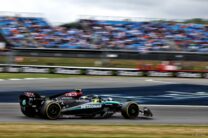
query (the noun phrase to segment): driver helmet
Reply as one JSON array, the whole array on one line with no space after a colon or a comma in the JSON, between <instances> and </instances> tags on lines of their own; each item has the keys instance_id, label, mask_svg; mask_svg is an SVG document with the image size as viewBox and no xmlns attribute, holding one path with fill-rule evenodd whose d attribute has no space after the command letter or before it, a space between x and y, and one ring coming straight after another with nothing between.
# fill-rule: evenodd
<instances>
[{"instance_id":1,"label":"driver helmet","mask_svg":"<svg viewBox=\"0 0 208 138\"><path fill-rule=\"evenodd\" d=\"M101 98L97 95L93 95L92 98L92 102L95 103L101 102Z\"/></svg>"}]
</instances>

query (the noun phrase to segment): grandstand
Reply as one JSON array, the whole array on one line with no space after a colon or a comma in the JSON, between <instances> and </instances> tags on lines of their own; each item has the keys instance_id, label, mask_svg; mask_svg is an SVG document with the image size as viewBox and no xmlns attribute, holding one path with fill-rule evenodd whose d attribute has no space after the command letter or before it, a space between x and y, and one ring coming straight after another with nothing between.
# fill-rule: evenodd
<instances>
[{"instance_id":1,"label":"grandstand","mask_svg":"<svg viewBox=\"0 0 208 138\"><path fill-rule=\"evenodd\" d=\"M72 27L67 28L62 26L55 27L50 25L44 18L36 17L28 17L6 16L0 16L0 34L8 44L15 48L44 48L67 49L106 49L121 50L154 51L174 51L197 52L208 52L208 26L201 24L188 24L175 22L159 21L131 21L101 20L97 20L83 19L77 22L81 27L76 28Z\"/></svg>"}]
</instances>

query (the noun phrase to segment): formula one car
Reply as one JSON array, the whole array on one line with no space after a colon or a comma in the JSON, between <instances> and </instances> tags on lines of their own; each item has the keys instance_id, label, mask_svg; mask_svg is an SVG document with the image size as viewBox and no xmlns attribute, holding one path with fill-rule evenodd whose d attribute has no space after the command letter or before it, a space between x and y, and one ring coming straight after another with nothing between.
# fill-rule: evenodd
<instances>
[{"instance_id":1,"label":"formula one car","mask_svg":"<svg viewBox=\"0 0 208 138\"><path fill-rule=\"evenodd\" d=\"M124 118L129 119L135 119L137 118L139 114L141 114L146 117L152 117L153 115L151 111L146 107L144 107L141 111L137 103L132 101L122 103L118 101L115 101L111 98L104 98L100 96L96 95L92 95L84 96L81 90L74 90L76 91L62 93L55 95L47 97L45 96L41 96L37 93L33 92L26 92L23 94L19 96L19 101L22 113L26 116L31 117L42 117L48 119L54 120L60 118L61 116L68 115L72 115L81 117L86 118L109 118L115 114L116 112L120 112Z\"/></svg>"}]
</instances>

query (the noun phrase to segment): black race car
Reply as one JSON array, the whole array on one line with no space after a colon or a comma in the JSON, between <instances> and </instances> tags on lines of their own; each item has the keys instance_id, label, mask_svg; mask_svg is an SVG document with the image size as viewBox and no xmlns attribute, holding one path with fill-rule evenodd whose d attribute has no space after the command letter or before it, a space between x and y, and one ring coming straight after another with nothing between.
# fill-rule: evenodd
<instances>
[{"instance_id":1,"label":"black race car","mask_svg":"<svg viewBox=\"0 0 208 138\"><path fill-rule=\"evenodd\" d=\"M86 118L108 118L115 114L116 112L120 112L124 118L129 119L133 119L137 118L140 113L144 116L147 117L152 117L153 115L151 111L146 107L144 107L141 111L137 103L132 101L122 103L118 101L115 101L111 98L104 98L100 96L94 95L83 96L82 92L79 90L74 90L76 91L62 93L55 95L47 97L45 96L41 96L37 93L33 92L26 92L23 94L19 96L19 101L22 113L27 116L30 117L41 117L54 120L59 118L64 115L72 115L81 117Z\"/></svg>"}]
</instances>

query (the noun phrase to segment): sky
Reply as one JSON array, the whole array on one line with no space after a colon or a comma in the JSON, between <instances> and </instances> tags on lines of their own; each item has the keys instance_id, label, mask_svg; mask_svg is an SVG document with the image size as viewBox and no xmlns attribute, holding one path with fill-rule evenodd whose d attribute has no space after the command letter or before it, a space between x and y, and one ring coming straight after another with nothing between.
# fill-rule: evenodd
<instances>
[{"instance_id":1,"label":"sky","mask_svg":"<svg viewBox=\"0 0 208 138\"><path fill-rule=\"evenodd\" d=\"M208 0L0 0L0 15L10 14L22 12L26 13L30 13L32 15L45 17L50 23L58 24L75 21L87 15L94 17L99 16L104 16L123 17L130 18L134 17L145 18L153 18L178 19L203 18L208 19ZM13 13L6 13L11 12Z\"/></svg>"}]
</instances>

